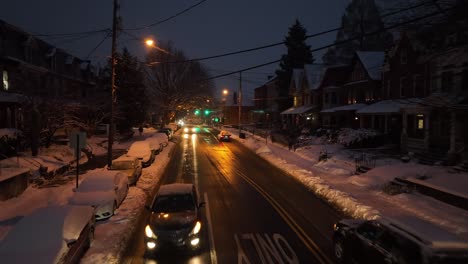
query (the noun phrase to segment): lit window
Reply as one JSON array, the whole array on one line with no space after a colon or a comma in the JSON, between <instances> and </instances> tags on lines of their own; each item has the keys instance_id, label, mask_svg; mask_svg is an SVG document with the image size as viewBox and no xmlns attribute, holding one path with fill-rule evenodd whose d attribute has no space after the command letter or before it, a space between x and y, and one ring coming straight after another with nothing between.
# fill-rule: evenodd
<instances>
[{"instance_id":1,"label":"lit window","mask_svg":"<svg viewBox=\"0 0 468 264\"><path fill-rule=\"evenodd\" d=\"M3 86L4 90L8 90L9 88L8 73L5 69L3 72Z\"/></svg>"},{"instance_id":2,"label":"lit window","mask_svg":"<svg viewBox=\"0 0 468 264\"><path fill-rule=\"evenodd\" d=\"M420 130L424 129L424 116L422 115L417 115L417 129Z\"/></svg>"}]
</instances>

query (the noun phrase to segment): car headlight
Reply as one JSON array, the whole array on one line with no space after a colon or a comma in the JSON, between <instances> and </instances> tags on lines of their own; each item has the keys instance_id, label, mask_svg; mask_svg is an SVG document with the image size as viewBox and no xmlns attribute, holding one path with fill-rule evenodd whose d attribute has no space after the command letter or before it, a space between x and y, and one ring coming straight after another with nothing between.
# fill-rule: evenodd
<instances>
[{"instance_id":1,"label":"car headlight","mask_svg":"<svg viewBox=\"0 0 468 264\"><path fill-rule=\"evenodd\" d=\"M184 128L184 132L186 133L190 131L189 130L188 128Z\"/></svg>"},{"instance_id":2,"label":"car headlight","mask_svg":"<svg viewBox=\"0 0 468 264\"><path fill-rule=\"evenodd\" d=\"M197 221L195 225L190 234L191 235L193 235L198 234L201 228L201 224L200 221Z\"/></svg>"},{"instance_id":3,"label":"car headlight","mask_svg":"<svg viewBox=\"0 0 468 264\"><path fill-rule=\"evenodd\" d=\"M145 234L148 238L152 238L156 239L157 237L154 233L149 225L146 225L145 230Z\"/></svg>"}]
</instances>

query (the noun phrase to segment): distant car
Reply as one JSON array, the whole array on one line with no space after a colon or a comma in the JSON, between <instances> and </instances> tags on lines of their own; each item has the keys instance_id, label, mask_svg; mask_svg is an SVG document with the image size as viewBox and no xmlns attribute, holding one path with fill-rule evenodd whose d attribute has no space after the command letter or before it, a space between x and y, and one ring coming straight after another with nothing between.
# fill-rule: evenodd
<instances>
[{"instance_id":1,"label":"distant car","mask_svg":"<svg viewBox=\"0 0 468 264\"><path fill-rule=\"evenodd\" d=\"M120 171L126 174L128 178L129 184L135 184L138 180L142 173L142 166L141 162L138 158L134 157L122 156L112 161L112 166L111 164L110 170L116 171Z\"/></svg>"},{"instance_id":2,"label":"distant car","mask_svg":"<svg viewBox=\"0 0 468 264\"><path fill-rule=\"evenodd\" d=\"M154 160L154 154L148 141L137 141L133 143L132 144L126 154L126 155L130 157L135 157L141 160L143 167L147 167L151 165Z\"/></svg>"},{"instance_id":3,"label":"distant car","mask_svg":"<svg viewBox=\"0 0 468 264\"><path fill-rule=\"evenodd\" d=\"M96 208L95 216L97 220L103 220L109 218L114 215L115 211L121 204L127 195L129 188L128 176L124 173L101 169L98 169L88 173L78 187L73 189L74 193L70 200L70 204L77 205L89 205Z\"/></svg>"},{"instance_id":4,"label":"distant car","mask_svg":"<svg viewBox=\"0 0 468 264\"><path fill-rule=\"evenodd\" d=\"M227 131L223 130L219 133L218 137L219 141L231 141L231 133L230 133Z\"/></svg>"},{"instance_id":5,"label":"distant car","mask_svg":"<svg viewBox=\"0 0 468 264\"><path fill-rule=\"evenodd\" d=\"M197 133L200 129L199 128L195 126L187 125L188 126L184 126L183 131L184 133L189 134Z\"/></svg>"},{"instance_id":6,"label":"distant car","mask_svg":"<svg viewBox=\"0 0 468 264\"><path fill-rule=\"evenodd\" d=\"M81 258L90 246L94 236L95 223L94 212L94 208L87 206L57 206L45 207L38 209L31 214L20 219L0 243L0 259L2 263L62 263L60 264L78 263Z\"/></svg>"},{"instance_id":7,"label":"distant car","mask_svg":"<svg viewBox=\"0 0 468 264\"><path fill-rule=\"evenodd\" d=\"M440 228L422 220L415 218L411 218L409 222L414 224L410 226L399 221L387 219L372 220L368 221L364 220L346 219L341 221L334 225L333 246L336 260L341 263L420 263L424 264L435 263L468 263L468 241L463 240Z\"/></svg>"},{"instance_id":8,"label":"distant car","mask_svg":"<svg viewBox=\"0 0 468 264\"><path fill-rule=\"evenodd\" d=\"M147 224L145 228L145 242L146 252L150 254L163 248L169 246L191 250L197 250L200 246L200 231L202 227L202 223L199 210L205 203L198 203L198 196L195 188L193 184L183 184L177 183L175 184L162 185L159 190L151 205L146 208L152 213L147 220Z\"/></svg>"}]
</instances>

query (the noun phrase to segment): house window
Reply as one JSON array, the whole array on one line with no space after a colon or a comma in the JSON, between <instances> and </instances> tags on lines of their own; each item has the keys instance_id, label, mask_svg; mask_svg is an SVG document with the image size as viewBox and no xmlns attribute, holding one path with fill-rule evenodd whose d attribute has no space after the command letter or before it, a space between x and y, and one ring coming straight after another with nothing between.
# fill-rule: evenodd
<instances>
[{"instance_id":1,"label":"house window","mask_svg":"<svg viewBox=\"0 0 468 264\"><path fill-rule=\"evenodd\" d=\"M387 83L387 96L389 99L392 98L392 91L391 84L391 80L388 80Z\"/></svg>"},{"instance_id":2,"label":"house window","mask_svg":"<svg viewBox=\"0 0 468 264\"><path fill-rule=\"evenodd\" d=\"M419 130L423 130L424 128L424 115L417 115L417 129Z\"/></svg>"},{"instance_id":3,"label":"house window","mask_svg":"<svg viewBox=\"0 0 468 264\"><path fill-rule=\"evenodd\" d=\"M452 91L453 83L453 72L451 71L446 71L441 73L441 91L444 92L448 92Z\"/></svg>"},{"instance_id":4,"label":"house window","mask_svg":"<svg viewBox=\"0 0 468 264\"><path fill-rule=\"evenodd\" d=\"M8 90L9 88L8 72L5 70L3 70L3 88L4 90Z\"/></svg>"},{"instance_id":5,"label":"house window","mask_svg":"<svg viewBox=\"0 0 468 264\"><path fill-rule=\"evenodd\" d=\"M329 93L325 93L324 100L325 104L328 104L329 102Z\"/></svg>"},{"instance_id":6,"label":"house window","mask_svg":"<svg viewBox=\"0 0 468 264\"><path fill-rule=\"evenodd\" d=\"M407 52L406 50L402 50L400 54L400 63L403 64L407 64Z\"/></svg>"},{"instance_id":7,"label":"house window","mask_svg":"<svg viewBox=\"0 0 468 264\"><path fill-rule=\"evenodd\" d=\"M400 97L406 97L407 95L406 91L407 87L407 79L406 77L402 77L401 79L400 77Z\"/></svg>"},{"instance_id":8,"label":"house window","mask_svg":"<svg viewBox=\"0 0 468 264\"><path fill-rule=\"evenodd\" d=\"M335 92L334 92L332 93L331 94L331 103L333 104L337 104L337 97Z\"/></svg>"}]
</instances>

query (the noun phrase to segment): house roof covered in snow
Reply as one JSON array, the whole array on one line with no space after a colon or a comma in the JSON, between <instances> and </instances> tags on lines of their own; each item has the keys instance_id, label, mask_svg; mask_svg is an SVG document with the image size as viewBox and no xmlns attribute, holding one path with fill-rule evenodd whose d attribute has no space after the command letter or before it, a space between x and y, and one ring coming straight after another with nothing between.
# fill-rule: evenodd
<instances>
[{"instance_id":1,"label":"house roof covered in snow","mask_svg":"<svg viewBox=\"0 0 468 264\"><path fill-rule=\"evenodd\" d=\"M361 61L369 76L372 80L381 80L381 72L383 64L384 64L385 54L384 52L376 51L357 51L356 53L360 61Z\"/></svg>"},{"instance_id":2,"label":"house roof covered in snow","mask_svg":"<svg viewBox=\"0 0 468 264\"><path fill-rule=\"evenodd\" d=\"M348 104L350 105L345 105L332 108L326 109L321 111L321 113L332 113L340 111L353 111L358 110L362 108L368 106L365 104Z\"/></svg>"},{"instance_id":3,"label":"house roof covered in snow","mask_svg":"<svg viewBox=\"0 0 468 264\"><path fill-rule=\"evenodd\" d=\"M400 100L386 100L375 103L362 108L356 111L357 114L384 114L399 113L400 111L404 106L414 105L417 103L411 99L402 99Z\"/></svg>"},{"instance_id":4,"label":"house roof covered in snow","mask_svg":"<svg viewBox=\"0 0 468 264\"><path fill-rule=\"evenodd\" d=\"M293 70L291 78L291 82L290 86L292 86L294 83L294 87L296 90L300 88L300 83L302 75L304 71L305 70L297 68Z\"/></svg>"},{"instance_id":5,"label":"house roof covered in snow","mask_svg":"<svg viewBox=\"0 0 468 264\"><path fill-rule=\"evenodd\" d=\"M316 105L303 105L305 106L293 107L289 108L284 111L280 113L281 115L288 114L300 114L305 113L317 107Z\"/></svg>"},{"instance_id":6,"label":"house roof covered in snow","mask_svg":"<svg viewBox=\"0 0 468 264\"><path fill-rule=\"evenodd\" d=\"M310 90L315 90L319 88L323 76L324 70L325 68L323 64L305 64L304 67L305 76L304 76L307 80L308 86Z\"/></svg>"}]
</instances>

